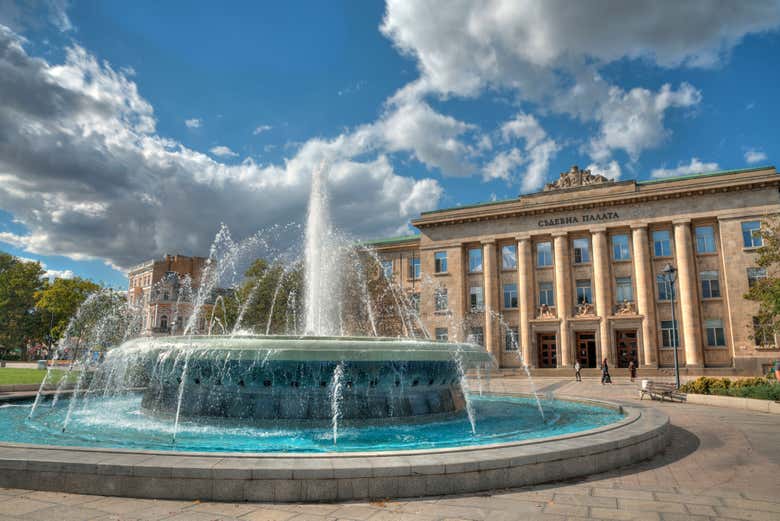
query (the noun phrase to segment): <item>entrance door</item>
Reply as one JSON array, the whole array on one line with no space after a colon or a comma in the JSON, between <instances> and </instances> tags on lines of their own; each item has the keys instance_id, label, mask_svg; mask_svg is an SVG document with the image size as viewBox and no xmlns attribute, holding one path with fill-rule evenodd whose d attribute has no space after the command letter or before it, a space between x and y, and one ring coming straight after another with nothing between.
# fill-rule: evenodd
<instances>
[{"instance_id":1,"label":"entrance door","mask_svg":"<svg viewBox=\"0 0 780 521\"><path fill-rule=\"evenodd\" d=\"M557 367L557 355L556 334L537 334L538 358L539 368L553 368Z\"/></svg>"},{"instance_id":2,"label":"entrance door","mask_svg":"<svg viewBox=\"0 0 780 521\"><path fill-rule=\"evenodd\" d=\"M597 367L595 332L576 332L576 341L577 351L576 355L581 367L588 368L593 368Z\"/></svg>"},{"instance_id":3,"label":"entrance door","mask_svg":"<svg viewBox=\"0 0 780 521\"><path fill-rule=\"evenodd\" d=\"M637 350L637 330L617 330L616 335L617 365L620 368L627 368L632 360L634 361L635 365L638 365Z\"/></svg>"}]
</instances>

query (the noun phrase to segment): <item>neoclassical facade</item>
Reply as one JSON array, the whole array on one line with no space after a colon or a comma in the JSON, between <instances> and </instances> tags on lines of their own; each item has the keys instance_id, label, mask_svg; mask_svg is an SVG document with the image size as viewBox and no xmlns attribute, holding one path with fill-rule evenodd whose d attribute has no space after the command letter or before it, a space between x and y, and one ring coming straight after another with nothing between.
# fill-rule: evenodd
<instances>
[{"instance_id":1,"label":"neoclassical facade","mask_svg":"<svg viewBox=\"0 0 780 521\"><path fill-rule=\"evenodd\" d=\"M197 291L207 259L203 257L192 257L180 255L165 255L162 259L150 260L133 267L128 271L129 286L127 295L129 303L140 307L142 315L142 334L155 336L160 335L181 334L192 313L192 295ZM206 317L211 313L211 303L204 304L204 311L195 327L196 332L203 332L207 330Z\"/></svg>"},{"instance_id":2,"label":"neoclassical facade","mask_svg":"<svg viewBox=\"0 0 780 521\"><path fill-rule=\"evenodd\" d=\"M760 225L780 213L780 177L773 166L702 174L660 180L615 182L574 167L542 191L510 200L426 212L413 222L420 235L371 242L383 262L385 274L401 285L418 307L421 320L431 334L441 339L476 341L486 346L502 367L517 367L525 361L533 368L571 367L578 359L584 367L597 367L604 357L617 367L626 367L631 360L645 368L672 367L675 344L680 365L691 370L714 367L733 369L735 373L758 374L780 356L775 338L768 338L754 319L758 305L743 298L751 283L768 275L755 265L756 249L761 246ZM668 264L677 270L672 288L662 272Z\"/></svg>"}]
</instances>

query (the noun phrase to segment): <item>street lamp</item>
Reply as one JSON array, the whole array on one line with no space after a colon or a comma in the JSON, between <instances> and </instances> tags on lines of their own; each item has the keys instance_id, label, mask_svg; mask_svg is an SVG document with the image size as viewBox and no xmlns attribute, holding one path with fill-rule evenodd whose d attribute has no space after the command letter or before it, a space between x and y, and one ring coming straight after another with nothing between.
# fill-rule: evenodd
<instances>
[{"instance_id":1,"label":"street lamp","mask_svg":"<svg viewBox=\"0 0 780 521\"><path fill-rule=\"evenodd\" d=\"M676 388L680 388L680 379L677 346L677 333L675 315L674 292L674 284L676 280L677 273L677 269L670 264L667 264L661 271L665 281L670 289L671 315L672 321L672 327L671 340L674 353L674 360L675 380Z\"/></svg>"}]
</instances>

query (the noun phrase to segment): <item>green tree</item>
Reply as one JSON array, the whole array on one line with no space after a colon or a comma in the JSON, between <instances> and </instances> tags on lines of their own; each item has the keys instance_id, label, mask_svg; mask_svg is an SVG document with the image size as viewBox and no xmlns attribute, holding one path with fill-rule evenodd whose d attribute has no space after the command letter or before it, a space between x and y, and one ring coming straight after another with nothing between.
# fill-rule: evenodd
<instances>
[{"instance_id":1,"label":"green tree","mask_svg":"<svg viewBox=\"0 0 780 521\"><path fill-rule=\"evenodd\" d=\"M35 307L35 294L44 287L45 282L42 278L45 272L39 263L23 261L7 253L0 252L0 349L7 351L20 350L22 358L26 358L26 344L30 341L41 340L45 332L41 318Z\"/></svg>"},{"instance_id":2,"label":"green tree","mask_svg":"<svg viewBox=\"0 0 780 521\"><path fill-rule=\"evenodd\" d=\"M299 263L287 268L282 263L270 263L263 259L258 259L245 271L245 279L232 298L225 298L229 328L233 327L240 317L240 328L262 334L266 332L281 334L294 332L300 324L303 283L302 265ZM215 313L218 317L222 311L218 308Z\"/></svg>"},{"instance_id":3,"label":"green tree","mask_svg":"<svg viewBox=\"0 0 780 521\"><path fill-rule=\"evenodd\" d=\"M44 320L48 319L51 327L51 333L50 344L62 338L70 321L89 295L98 291L102 288L92 281L76 277L72 279L56 279L51 283L45 284L44 288L35 293L35 305Z\"/></svg>"},{"instance_id":4,"label":"green tree","mask_svg":"<svg viewBox=\"0 0 780 521\"><path fill-rule=\"evenodd\" d=\"M760 267L765 268L768 275L766 279L757 281L745 295L746 299L755 301L759 303L758 319L759 329L753 333L760 338L769 341L773 339L775 334L780 333L780 272L780 220L774 220L763 223L760 233L764 243L757 251L756 264Z\"/></svg>"}]
</instances>

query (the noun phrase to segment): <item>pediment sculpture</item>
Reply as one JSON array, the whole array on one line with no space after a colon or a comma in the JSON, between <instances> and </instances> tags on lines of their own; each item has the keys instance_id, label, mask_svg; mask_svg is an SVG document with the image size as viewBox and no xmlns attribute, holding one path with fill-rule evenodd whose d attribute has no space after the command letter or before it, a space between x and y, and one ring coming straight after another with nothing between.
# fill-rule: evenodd
<instances>
[{"instance_id":1,"label":"pediment sculpture","mask_svg":"<svg viewBox=\"0 0 780 521\"><path fill-rule=\"evenodd\" d=\"M609 179L602 175L593 175L590 170L580 170L578 166L574 164L569 171L561 173L559 179L552 183L546 183L544 191L558 190L599 184L610 183Z\"/></svg>"}]
</instances>

